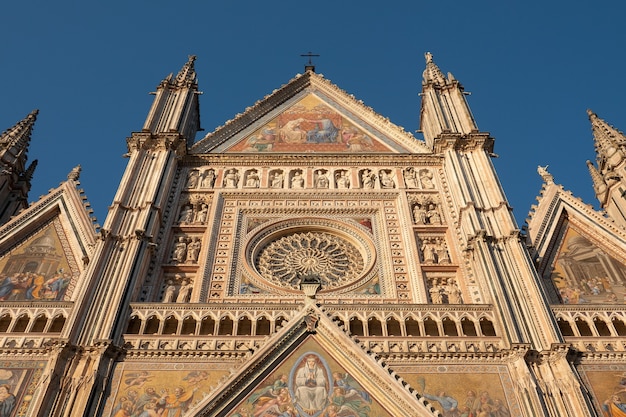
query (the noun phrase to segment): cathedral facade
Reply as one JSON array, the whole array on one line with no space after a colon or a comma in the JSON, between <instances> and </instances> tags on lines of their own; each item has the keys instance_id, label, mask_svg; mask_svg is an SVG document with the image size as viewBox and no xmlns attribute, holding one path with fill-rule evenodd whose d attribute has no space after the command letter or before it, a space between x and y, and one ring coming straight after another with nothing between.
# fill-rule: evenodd
<instances>
[{"instance_id":1,"label":"cathedral facade","mask_svg":"<svg viewBox=\"0 0 626 417\"><path fill-rule=\"evenodd\" d=\"M96 225L79 183L80 166L70 172L66 181L29 206L25 203L36 163L25 164L36 111L0 136L2 170L0 196L0 416L180 417L185 416L259 417L391 417L626 416L626 136L589 111L598 159L587 163L602 210L596 211L556 183L545 167L537 168L545 183L522 231L516 223L492 163L494 138L478 129L459 81L439 68L426 53L420 116L421 139L413 136L315 72L314 66L197 141L201 129L195 57L159 84L143 128L127 137L128 164L103 225Z\"/></svg>"}]
</instances>

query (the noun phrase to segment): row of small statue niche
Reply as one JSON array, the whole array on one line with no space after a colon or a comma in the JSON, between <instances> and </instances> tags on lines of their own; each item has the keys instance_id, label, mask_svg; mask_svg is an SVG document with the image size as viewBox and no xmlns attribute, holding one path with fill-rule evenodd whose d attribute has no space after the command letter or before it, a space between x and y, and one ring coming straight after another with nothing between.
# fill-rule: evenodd
<instances>
[{"instance_id":1,"label":"row of small statue niche","mask_svg":"<svg viewBox=\"0 0 626 417\"><path fill-rule=\"evenodd\" d=\"M268 171L265 182L260 169L253 168L247 170L232 168L217 171L212 168L190 170L187 176L185 187L189 189L205 188L209 189L218 186L231 189L244 188L273 188L282 189L286 188L295 189L311 188L324 189L332 188L339 189L361 188L366 189L393 189L398 187L398 176L400 175L405 187L411 189L434 189L433 173L427 168L418 169L413 167L407 167L399 172L395 169L383 169L375 170L367 168L358 170L338 169L332 171L324 168L312 169L312 175L307 179L307 170L298 168L292 170L272 169Z\"/></svg>"}]
</instances>

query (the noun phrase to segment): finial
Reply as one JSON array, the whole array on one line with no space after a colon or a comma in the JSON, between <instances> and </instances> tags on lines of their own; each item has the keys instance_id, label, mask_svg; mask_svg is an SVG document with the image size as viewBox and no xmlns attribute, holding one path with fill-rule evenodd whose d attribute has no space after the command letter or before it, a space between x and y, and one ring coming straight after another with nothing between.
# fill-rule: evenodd
<instances>
[{"instance_id":1,"label":"finial","mask_svg":"<svg viewBox=\"0 0 626 417\"><path fill-rule=\"evenodd\" d=\"M311 58L314 57L318 57L321 55L317 54L313 54L313 53L309 51L307 54L301 54L300 56L304 57L308 57L308 62L305 66L305 72L308 71L315 72L315 67L313 63Z\"/></svg>"},{"instance_id":2,"label":"finial","mask_svg":"<svg viewBox=\"0 0 626 417\"><path fill-rule=\"evenodd\" d=\"M538 173L546 184L553 184L554 182L553 177L547 170L547 169L549 165L544 166L546 167L539 166L537 167L537 171Z\"/></svg>"},{"instance_id":3,"label":"finial","mask_svg":"<svg viewBox=\"0 0 626 417\"><path fill-rule=\"evenodd\" d=\"M433 56L429 51L424 54L426 62L426 67L423 73L423 78L425 82L431 82L442 86L446 84L446 80L445 77L437 65L433 62Z\"/></svg>"},{"instance_id":4,"label":"finial","mask_svg":"<svg viewBox=\"0 0 626 417\"><path fill-rule=\"evenodd\" d=\"M77 166L73 168L67 176L68 180L78 181L82 167L81 169L81 165L77 165Z\"/></svg>"}]
</instances>

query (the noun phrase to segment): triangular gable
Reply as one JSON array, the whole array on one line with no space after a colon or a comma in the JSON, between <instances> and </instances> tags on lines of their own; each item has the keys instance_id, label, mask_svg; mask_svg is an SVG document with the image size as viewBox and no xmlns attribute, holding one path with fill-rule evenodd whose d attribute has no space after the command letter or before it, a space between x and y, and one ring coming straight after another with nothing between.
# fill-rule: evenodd
<instances>
[{"instance_id":1,"label":"triangular gable","mask_svg":"<svg viewBox=\"0 0 626 417\"><path fill-rule=\"evenodd\" d=\"M307 72L248 109L243 113L208 135L193 146L192 153L222 152L288 153L430 153L425 144L378 114L315 73Z\"/></svg>"},{"instance_id":2,"label":"triangular gable","mask_svg":"<svg viewBox=\"0 0 626 417\"><path fill-rule=\"evenodd\" d=\"M229 379L223 382L223 387L189 411L189 415L234 417L253 416L281 416L298 417L349 416L370 417L397 416L415 417L436 415L410 387L404 385L391 375L390 371L365 352L359 344L349 337L316 306L311 304L304 307L300 315L291 320L289 326L268 340L264 346L247 360L245 365Z\"/></svg>"},{"instance_id":3,"label":"triangular gable","mask_svg":"<svg viewBox=\"0 0 626 417\"><path fill-rule=\"evenodd\" d=\"M625 304L626 297L626 232L618 227L610 220L556 184L549 184L542 189L542 196L529 221L528 233L533 245L536 257L540 260L538 269L552 303L575 304Z\"/></svg>"},{"instance_id":4,"label":"triangular gable","mask_svg":"<svg viewBox=\"0 0 626 417\"><path fill-rule=\"evenodd\" d=\"M95 227L83 204L83 198L76 188L77 183L72 180L68 180L20 213L0 228L0 303L4 301L66 301L74 299L79 280L92 253L96 240Z\"/></svg>"}]
</instances>

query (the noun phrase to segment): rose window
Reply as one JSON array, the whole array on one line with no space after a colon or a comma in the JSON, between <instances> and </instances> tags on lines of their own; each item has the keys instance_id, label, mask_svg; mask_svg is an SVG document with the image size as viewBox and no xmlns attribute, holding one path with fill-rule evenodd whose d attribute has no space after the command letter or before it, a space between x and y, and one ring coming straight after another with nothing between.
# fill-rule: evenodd
<instances>
[{"instance_id":1,"label":"rose window","mask_svg":"<svg viewBox=\"0 0 626 417\"><path fill-rule=\"evenodd\" d=\"M341 286L358 278L364 271L364 260L362 255L353 244L342 238L332 234L320 231L296 233L283 236L269 243L259 250L255 265L260 274L267 280L278 286L290 288L296 288L305 280L316 280L326 289Z\"/></svg>"}]
</instances>

